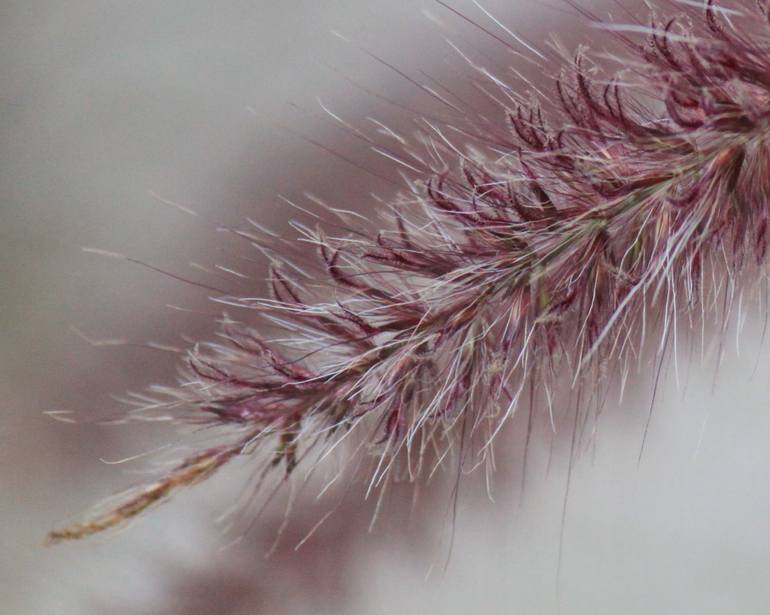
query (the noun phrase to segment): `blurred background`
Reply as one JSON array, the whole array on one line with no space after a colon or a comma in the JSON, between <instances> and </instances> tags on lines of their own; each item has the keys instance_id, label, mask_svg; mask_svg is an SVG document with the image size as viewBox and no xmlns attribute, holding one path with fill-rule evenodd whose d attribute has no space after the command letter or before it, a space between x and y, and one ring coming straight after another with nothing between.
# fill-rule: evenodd
<instances>
[{"instance_id":1,"label":"blurred background","mask_svg":"<svg viewBox=\"0 0 770 615\"><path fill-rule=\"evenodd\" d=\"M297 520L268 559L285 509L267 509L244 539L232 547L215 520L243 489L243 473L229 472L182 495L120 532L51 548L42 547L47 532L137 480L143 463L107 464L177 439L173 428L99 425L123 409L116 396L175 381L177 355L142 345L148 341L176 347L213 336L219 307L208 299L209 292L138 265L81 251L84 246L128 255L178 275L217 284L220 275L234 284L216 265L246 272L239 292L262 294L266 259L217 229L241 224L247 217L285 234L293 212L276 195L300 201L306 190L344 208L367 212L393 193L398 169L333 123L320 104L375 135L371 117L411 134L415 114L434 112L436 102L367 52L394 64L414 78L444 80L473 99L467 68L445 37L503 74L516 56L438 3L427 0L328 1L134 2L0 1L0 360L1 419L0 424L0 612L24 615L322 613L754 613L770 600L770 451L769 350L761 345L762 317L748 311L741 330L729 330L722 364L679 356L679 372L664 370L644 458L636 465L649 403L654 365L637 377L622 404L608 404L591 450L574 464L566 510L564 506L568 453L559 437L553 446L537 431L524 496L520 492L521 446L514 428L501 456L493 503L473 475L462 483L455 516L447 496L425 491L419 514L411 511L412 489L396 490L373 532L367 531L374 507L355 493L296 553L294 547L325 512L316 504L298 507ZM598 34L558 6L491 0L483 8L539 46L555 30L568 47ZM458 0L451 5L492 29L495 25L472 1Z\"/></svg>"}]
</instances>

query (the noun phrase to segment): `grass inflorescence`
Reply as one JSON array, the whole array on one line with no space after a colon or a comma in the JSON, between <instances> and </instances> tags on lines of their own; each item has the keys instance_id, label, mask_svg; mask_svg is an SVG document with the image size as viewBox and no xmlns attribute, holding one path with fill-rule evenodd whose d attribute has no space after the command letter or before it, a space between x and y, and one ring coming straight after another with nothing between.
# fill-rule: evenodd
<instances>
[{"instance_id":1,"label":"grass inflorescence","mask_svg":"<svg viewBox=\"0 0 770 615\"><path fill-rule=\"evenodd\" d=\"M279 258L294 249L278 237L245 235L272 253L271 297L225 299L256 317L247 323L224 319L217 343L201 344L188 351L180 387L160 389L151 409L218 428L223 443L199 451L149 485L137 489L109 511L50 534L51 541L84 537L127 521L180 488L201 481L238 456L255 452L265 470L290 474L314 452L316 461L353 432L351 455L374 460L367 474L370 490L396 475L413 481L433 471L451 451L461 450L470 465L491 465L491 447L497 432L522 402L533 379L546 389L559 379L579 388L598 375L626 378L644 343L648 313L658 314L666 341L677 320L697 319L715 302L712 275L735 281L741 274L764 280L770 184L770 31L766 2L736 0L728 5L709 0L702 8L677 3L673 17L596 29L624 68L610 75L583 51L562 64L550 94L520 93L481 69L484 86L500 107L496 122L453 101L464 120L451 125L425 119L426 133L387 155L411 174L400 197L380 209L390 221L377 231L364 224L353 228L348 214L330 209L331 227L305 230L304 242L313 244L319 256L313 265Z\"/></svg>"}]
</instances>

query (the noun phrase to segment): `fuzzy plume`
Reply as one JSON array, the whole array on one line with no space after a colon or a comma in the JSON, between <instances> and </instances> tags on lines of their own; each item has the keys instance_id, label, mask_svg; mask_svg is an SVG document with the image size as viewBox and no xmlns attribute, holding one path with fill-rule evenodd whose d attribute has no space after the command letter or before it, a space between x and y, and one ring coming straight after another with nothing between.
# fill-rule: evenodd
<instances>
[{"instance_id":1,"label":"fuzzy plume","mask_svg":"<svg viewBox=\"0 0 770 615\"><path fill-rule=\"evenodd\" d=\"M416 176L401 197L383 210L390 221L377 233L365 225L349 229L350 216L338 211L338 225L349 228L341 238L306 229L305 241L314 244L320 256L314 266L286 259L272 268L270 298L224 298L265 322L259 327L225 319L218 342L199 346L188 353L182 387L166 390L152 408L218 428L225 443L196 453L153 483L128 495L119 505L84 522L49 534L52 541L83 537L131 519L178 488L201 481L240 455L262 450L265 471L280 464L287 475L314 450L318 458L352 433L372 464L367 477L372 488L393 474L413 480L434 469L453 448L475 465L489 461L493 437L518 406L528 382L547 388L560 378L578 388L597 373L625 376L643 344L648 313L659 316L665 340L676 318L698 319L713 304L718 286L705 276L732 281L744 273L758 278L766 255L770 156L770 32L765 1L737 0L726 6L709 0L704 8L677 5L677 18L605 28L603 35L622 48L623 71L607 77L582 51L562 67L551 96L533 102L486 73L501 109L498 123L458 106L465 121L447 124L427 119L421 150L383 151ZM295 249L276 238L239 233L286 256Z\"/></svg>"}]
</instances>

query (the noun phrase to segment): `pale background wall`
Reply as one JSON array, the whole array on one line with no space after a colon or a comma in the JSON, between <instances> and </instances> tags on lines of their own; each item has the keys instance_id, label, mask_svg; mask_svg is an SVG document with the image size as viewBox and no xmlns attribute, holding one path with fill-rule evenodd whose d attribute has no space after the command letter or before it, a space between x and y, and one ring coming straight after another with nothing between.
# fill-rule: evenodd
<instances>
[{"instance_id":1,"label":"pale background wall","mask_svg":"<svg viewBox=\"0 0 770 615\"><path fill-rule=\"evenodd\" d=\"M135 478L98 458L117 459L168 441L170 432L57 423L42 413L54 409L75 410L79 419L107 418L120 407L109 396L173 380L174 358L137 347L92 348L70 330L71 325L94 337L179 343L182 333L204 338L212 332L211 317L166 310L165 303L211 312L205 293L139 267L82 253L81 245L128 253L178 273L193 274L188 261L241 265L244 252L215 231L216 224L236 224L247 216L283 229L287 213L277 206L276 193L298 198L305 188L365 212L371 191L388 194L388 184L362 174L287 131L285 126L387 171L377 157L329 123L319 111L316 96L355 122L368 115L404 125L402 112L350 85L345 76L427 113L432 102L331 30L339 31L400 66L448 77L457 59L441 41L444 34L420 13L425 8L446 19L455 40L498 55L500 50L427 0L376 1L104 2L0 1L0 389L3 401L0 425L0 611L14 614L336 612L359 613L467 613L471 612L562 613L690 613L759 612L769 597L770 545L768 351L759 347L759 323L749 318L737 356L732 342L713 392L711 368L681 364L691 374L685 396L676 390L671 373L655 412L646 455L638 470L635 462L651 383L643 378L623 408L607 411L593 456L580 459L573 476L559 588L555 582L566 462L559 449L546 478L543 460L534 464L523 504L517 505L512 477L502 478L495 506L472 494L461 499L452 559L445 573L446 505L437 504L433 533L418 524L432 539L392 538L397 522L367 537L368 510L345 509L314 548L264 561L265 535L226 553L212 521L239 486L237 477L185 495L121 534L47 550L40 546L47 530ZM484 5L535 40L558 22L558 12L500 0ZM203 214L194 219L158 202L152 193L190 206ZM469 1L455 6L483 18ZM580 28L568 21L570 35Z\"/></svg>"}]
</instances>

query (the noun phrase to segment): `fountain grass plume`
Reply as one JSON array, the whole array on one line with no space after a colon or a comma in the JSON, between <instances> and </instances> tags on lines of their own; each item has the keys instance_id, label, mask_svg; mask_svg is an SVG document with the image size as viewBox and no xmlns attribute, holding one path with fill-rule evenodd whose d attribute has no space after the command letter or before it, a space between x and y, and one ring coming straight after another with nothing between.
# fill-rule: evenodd
<instances>
[{"instance_id":1,"label":"fountain grass plume","mask_svg":"<svg viewBox=\"0 0 770 615\"><path fill-rule=\"evenodd\" d=\"M528 382L547 388L559 380L581 388L613 374L625 377L644 344L649 313L661 317L664 345L676 320L697 319L714 305L718 286L710 278L764 280L770 185L770 34L767 3L748 0L720 3L710 0L703 6L658 2L659 12L672 11L670 19L654 15L648 23L603 24L596 39L619 48L611 59L623 65L619 73L610 74L582 49L560 67L550 96L516 91L480 67L482 89L500 105L495 122L447 94L432 93L464 119L452 123L424 118L425 131L395 151L376 145L410 174L400 197L379 208L386 221L378 230L364 223L351 228L351 215L330 208L336 227L303 228L303 247L312 244L319 256L313 265L290 259L297 247L275 236L237 232L271 251L270 298L225 297L220 300L246 310L248 322L223 319L217 342L197 345L187 355L179 387L156 389L152 404L135 409L134 415L162 411L180 421L216 427L218 442L200 450L150 484L133 489L116 506L49 535L51 541L80 538L126 522L179 489L202 481L237 457L251 455L265 473L291 474L299 465L316 463L352 433L358 444L347 454L371 461L366 477L371 491L393 476L415 481L435 470L452 451L469 464L493 466L492 447L496 434L521 404ZM330 236L341 225L348 231Z\"/></svg>"}]
</instances>

